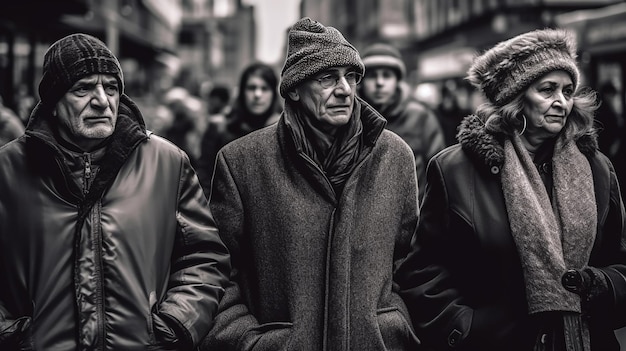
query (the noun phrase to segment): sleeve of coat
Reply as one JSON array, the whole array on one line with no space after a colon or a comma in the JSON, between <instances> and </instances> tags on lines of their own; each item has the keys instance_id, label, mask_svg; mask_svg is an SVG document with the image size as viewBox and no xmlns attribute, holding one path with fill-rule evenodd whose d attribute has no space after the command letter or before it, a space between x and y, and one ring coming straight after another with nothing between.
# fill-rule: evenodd
<instances>
[{"instance_id":1,"label":"sleeve of coat","mask_svg":"<svg viewBox=\"0 0 626 351\"><path fill-rule=\"evenodd\" d=\"M481 349L471 345L497 344L509 340L513 322L505 304L494 300L491 305L476 309L469 305L459 287L458 280L451 269L451 262L455 259L450 246L455 244L449 225L450 217L454 214L450 211L444 178L437 158L433 158L427 169L427 181L423 203L420 209L420 217L417 231L413 238L409 254L398 270L396 278L400 293L408 308L414 328L418 337L426 346L439 350L468 350Z\"/></svg>"},{"instance_id":2,"label":"sleeve of coat","mask_svg":"<svg viewBox=\"0 0 626 351\"><path fill-rule=\"evenodd\" d=\"M602 241L599 248L598 260L590 262L590 265L600 269L606 275L609 291L605 301L601 301L591 313L591 316L599 316L598 322L607 323L608 329L616 329L626 326L626 229L624 204L620 192L620 188L615 171L610 162L606 159L609 169L610 180L609 203L609 211L602 232Z\"/></svg>"},{"instance_id":3,"label":"sleeve of coat","mask_svg":"<svg viewBox=\"0 0 626 351\"><path fill-rule=\"evenodd\" d=\"M219 152L217 158L209 202L211 209L215 214L220 233L231 254L232 269L230 283L220 304L219 310L213 327L201 345L201 350L231 350L236 351L258 349L264 349L257 344L261 336L257 331L260 324L254 315L250 311L245 301L239 284L241 265L243 259L241 250L244 227L244 216L243 207L236 184L223 154Z\"/></svg>"},{"instance_id":4,"label":"sleeve of coat","mask_svg":"<svg viewBox=\"0 0 626 351\"><path fill-rule=\"evenodd\" d=\"M172 261L167 294L159 306L159 314L163 314L178 322L178 328L188 334L183 336L187 342L192 342L194 346L199 344L200 340L208 333L218 309L219 302L224 293L224 288L227 284L230 271L230 257L226 246L221 239L206 198L200 185L197 177L187 157L183 157L183 162L179 186L177 219L178 223L177 235L171 261Z\"/></svg>"}]
</instances>

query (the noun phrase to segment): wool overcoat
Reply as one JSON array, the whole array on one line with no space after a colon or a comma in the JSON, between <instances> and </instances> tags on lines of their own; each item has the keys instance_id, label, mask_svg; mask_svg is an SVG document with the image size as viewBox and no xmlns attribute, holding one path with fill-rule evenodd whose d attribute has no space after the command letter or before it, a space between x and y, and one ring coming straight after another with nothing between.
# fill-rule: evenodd
<instances>
[{"instance_id":1,"label":"wool overcoat","mask_svg":"<svg viewBox=\"0 0 626 351\"><path fill-rule=\"evenodd\" d=\"M410 312L416 332L425 345L438 350L478 350L485 351L508 350L532 350L539 335L540 320L529 316L522 267L510 228L502 188L500 171L505 157L501 141L484 131L484 127L477 117L471 115L462 123L459 135L460 143L449 147L433 157L428 167L426 192L420 215L420 221L411 252L397 274L397 281ZM592 351L616 351L620 349L613 330L626 325L626 253L624 225L624 210L614 170L607 158L596 150L595 143L592 139L581 138L576 144L589 161L592 171L597 207L597 233L588 265L603 270L609 282L609 298L597 310L591 311L590 328Z\"/></svg>"},{"instance_id":2,"label":"wool overcoat","mask_svg":"<svg viewBox=\"0 0 626 351\"><path fill-rule=\"evenodd\" d=\"M329 181L320 168L295 145L283 117L278 123L247 135L225 146L218 154L210 202L220 232L232 255L232 285L226 289L215 324L205 343L206 350L316 350L348 351L353 350L414 350L417 344L405 305L397 293L392 278L395 266L406 254L416 226L418 216L416 176L412 152L406 143L394 133L383 129L384 119L364 103L361 112L365 153L346 182L342 193L337 199Z\"/></svg>"}]
</instances>

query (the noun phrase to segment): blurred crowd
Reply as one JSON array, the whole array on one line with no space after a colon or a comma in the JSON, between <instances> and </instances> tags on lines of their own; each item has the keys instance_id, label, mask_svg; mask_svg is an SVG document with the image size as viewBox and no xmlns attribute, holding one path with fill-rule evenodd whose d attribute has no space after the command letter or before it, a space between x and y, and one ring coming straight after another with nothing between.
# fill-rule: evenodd
<instances>
[{"instance_id":1,"label":"blurred crowd","mask_svg":"<svg viewBox=\"0 0 626 351\"><path fill-rule=\"evenodd\" d=\"M237 86L208 81L199 82L192 69L180 66L180 61L174 56L167 54L157 59L151 78L151 92L133 96L142 110L148 129L157 134L165 137L187 152L202 181L208 188L217 151L228 142L277 121L283 107L277 91L279 80L275 67L261 62L255 62L243 69ZM457 142L456 135L459 124L464 117L472 113L483 101L479 92L470 85L464 77L452 78L438 82L424 82L413 86L404 80L406 74L400 53L389 45L378 43L363 50L364 60L368 62L368 55L385 56L392 61L386 62L397 78L398 89L402 90L402 97L392 102L377 103L373 95L368 96L366 88L368 79L360 83L358 93L366 101L378 109L388 120L388 128L400 135L413 147L419 169L425 167L428 160L434 153ZM597 92L601 107L596 112L596 124L599 131L599 148L612 160L621 179L626 178L626 134L619 82L608 81L597 87L588 87ZM36 99L18 86L15 100L18 106L14 111L3 105L0 96L0 145L5 144L23 133ZM397 114L403 114L409 101L412 109L416 108L433 117L435 126L428 127L430 136L419 135L424 126L409 123ZM371 78L378 66L370 63L365 78ZM420 159L420 152L426 148L425 157Z\"/></svg>"}]
</instances>

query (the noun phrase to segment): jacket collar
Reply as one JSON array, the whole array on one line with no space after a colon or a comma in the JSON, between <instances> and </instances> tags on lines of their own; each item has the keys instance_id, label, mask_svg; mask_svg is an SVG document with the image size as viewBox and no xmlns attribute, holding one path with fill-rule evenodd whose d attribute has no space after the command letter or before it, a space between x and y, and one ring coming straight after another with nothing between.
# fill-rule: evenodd
<instances>
[{"instance_id":1,"label":"jacket collar","mask_svg":"<svg viewBox=\"0 0 626 351\"><path fill-rule=\"evenodd\" d=\"M124 93L120 98L120 103L115 131L109 139L107 149L102 159L100 170L96 176L87 195L81 199L80 214L84 214L86 210L92 206L113 180L132 151L142 142L148 138L143 118L136 104ZM34 159L41 159L43 155L50 155L50 159L56 158L59 162L61 172L67 175L71 173L68 162L61 150L57 140L54 135L56 126L52 117L50 108L42 107L40 102L33 111L26 129L27 142L31 151L39 156Z\"/></svg>"},{"instance_id":2,"label":"jacket collar","mask_svg":"<svg viewBox=\"0 0 626 351\"><path fill-rule=\"evenodd\" d=\"M475 115L469 115L463 119L459 127L457 138L461 146L468 154L473 159L491 168L496 167L501 168L504 161L504 151L503 146L504 134L492 134L487 132L481 118ZM595 137L591 135L585 135L576 141L577 146L582 153L588 158L592 157L597 150L597 141Z\"/></svg>"}]
</instances>

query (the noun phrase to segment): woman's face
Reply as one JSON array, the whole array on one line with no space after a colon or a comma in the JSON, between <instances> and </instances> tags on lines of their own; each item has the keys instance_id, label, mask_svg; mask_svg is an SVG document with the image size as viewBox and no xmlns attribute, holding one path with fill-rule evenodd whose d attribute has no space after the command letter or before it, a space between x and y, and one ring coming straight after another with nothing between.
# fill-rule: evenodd
<instances>
[{"instance_id":1,"label":"woman's face","mask_svg":"<svg viewBox=\"0 0 626 351\"><path fill-rule=\"evenodd\" d=\"M264 114L271 106L274 92L273 92L268 84L260 77L256 75L253 75L248 78L244 89L245 103L248 109L252 114L259 115Z\"/></svg>"},{"instance_id":2,"label":"woman's face","mask_svg":"<svg viewBox=\"0 0 626 351\"><path fill-rule=\"evenodd\" d=\"M524 97L525 104L523 112L527 119L527 123L525 135L530 136L552 136L558 134L566 124L567 118L572 110L574 89L573 83L569 74L564 71L555 71L545 75L533 83L526 91Z\"/></svg>"}]
</instances>

